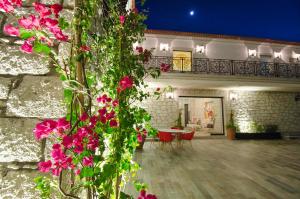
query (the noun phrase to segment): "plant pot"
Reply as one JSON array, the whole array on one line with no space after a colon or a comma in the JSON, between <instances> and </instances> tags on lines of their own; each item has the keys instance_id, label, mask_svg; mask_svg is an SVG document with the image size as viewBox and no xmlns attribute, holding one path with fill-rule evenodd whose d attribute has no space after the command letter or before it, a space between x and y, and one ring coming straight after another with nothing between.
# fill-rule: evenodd
<instances>
[{"instance_id":1,"label":"plant pot","mask_svg":"<svg viewBox=\"0 0 300 199\"><path fill-rule=\"evenodd\" d=\"M236 139L253 139L257 140L264 139L281 139L281 133L277 132L269 132L267 133L236 133Z\"/></svg>"},{"instance_id":2,"label":"plant pot","mask_svg":"<svg viewBox=\"0 0 300 199\"><path fill-rule=\"evenodd\" d=\"M181 126L174 126L170 128L172 129L183 130L185 128Z\"/></svg>"},{"instance_id":3,"label":"plant pot","mask_svg":"<svg viewBox=\"0 0 300 199\"><path fill-rule=\"evenodd\" d=\"M227 136L228 140L234 140L235 138L235 129L231 128L228 128L227 131Z\"/></svg>"},{"instance_id":4,"label":"plant pot","mask_svg":"<svg viewBox=\"0 0 300 199\"><path fill-rule=\"evenodd\" d=\"M135 148L138 150L142 150L143 148L143 146L145 142L146 136L143 135L143 137L142 142L139 142L138 146Z\"/></svg>"}]
</instances>

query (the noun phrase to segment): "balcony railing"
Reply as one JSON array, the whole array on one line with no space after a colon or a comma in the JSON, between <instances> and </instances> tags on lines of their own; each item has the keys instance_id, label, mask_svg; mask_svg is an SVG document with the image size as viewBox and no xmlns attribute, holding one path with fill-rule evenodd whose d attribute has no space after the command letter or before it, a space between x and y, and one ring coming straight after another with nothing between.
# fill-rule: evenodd
<instances>
[{"instance_id":1,"label":"balcony railing","mask_svg":"<svg viewBox=\"0 0 300 199\"><path fill-rule=\"evenodd\" d=\"M187 72L201 74L223 75L236 76L247 76L270 77L293 78L300 78L300 63L289 63L273 62L253 61L245 60L247 61L237 60L215 59L199 58L195 58L191 59L187 58L176 58L164 56L153 56L150 60L146 65L146 67L157 67L159 68L162 63L168 64L172 67L170 72Z\"/></svg>"}]
</instances>

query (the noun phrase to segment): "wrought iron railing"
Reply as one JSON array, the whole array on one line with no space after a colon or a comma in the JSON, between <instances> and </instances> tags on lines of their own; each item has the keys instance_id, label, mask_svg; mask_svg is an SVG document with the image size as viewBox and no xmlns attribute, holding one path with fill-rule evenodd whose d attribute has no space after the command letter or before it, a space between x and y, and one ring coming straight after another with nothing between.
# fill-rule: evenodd
<instances>
[{"instance_id":1,"label":"wrought iron railing","mask_svg":"<svg viewBox=\"0 0 300 199\"><path fill-rule=\"evenodd\" d=\"M176 58L165 56L153 56L146 65L146 67L160 67L162 63L169 64L171 68L170 72L186 72L202 74L222 75L243 76L273 77L294 78L300 78L300 63L293 63L271 62L256 61L244 60L246 61L240 60L212 59L202 58L192 58L194 59L186 58Z\"/></svg>"}]
</instances>

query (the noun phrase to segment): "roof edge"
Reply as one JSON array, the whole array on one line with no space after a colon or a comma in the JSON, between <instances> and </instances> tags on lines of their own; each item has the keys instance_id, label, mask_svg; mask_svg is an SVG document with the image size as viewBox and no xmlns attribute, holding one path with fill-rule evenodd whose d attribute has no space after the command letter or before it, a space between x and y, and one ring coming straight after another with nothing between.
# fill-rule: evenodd
<instances>
[{"instance_id":1,"label":"roof edge","mask_svg":"<svg viewBox=\"0 0 300 199\"><path fill-rule=\"evenodd\" d=\"M213 34L204 33L184 32L178 31L164 30L160 30L148 29L144 31L147 34L154 34L169 35L182 36L201 37L209 38L224 39L228 39L246 41L263 42L267 43L282 44L289 45L300 46L300 42L294 42L279 40L268 39L264 38L246 37L235 36L231 35Z\"/></svg>"}]
</instances>

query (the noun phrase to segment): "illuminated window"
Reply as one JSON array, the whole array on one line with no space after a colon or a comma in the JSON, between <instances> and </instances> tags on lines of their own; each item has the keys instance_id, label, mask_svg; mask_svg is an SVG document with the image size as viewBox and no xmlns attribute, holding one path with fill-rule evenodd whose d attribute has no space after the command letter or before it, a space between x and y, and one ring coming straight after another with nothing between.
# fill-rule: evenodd
<instances>
[{"instance_id":1,"label":"illuminated window","mask_svg":"<svg viewBox=\"0 0 300 199\"><path fill-rule=\"evenodd\" d=\"M179 71L191 71L192 61L192 52L186 51L173 51L173 69Z\"/></svg>"}]
</instances>

